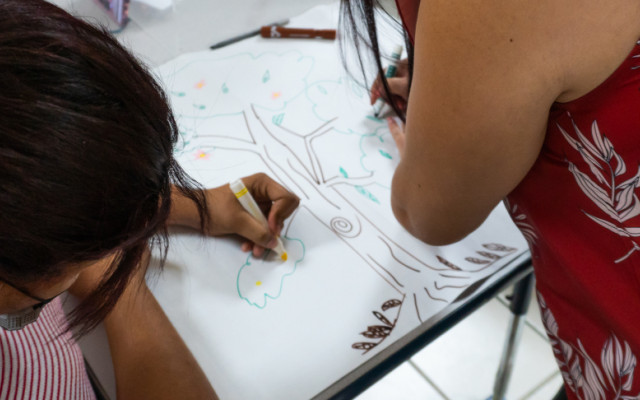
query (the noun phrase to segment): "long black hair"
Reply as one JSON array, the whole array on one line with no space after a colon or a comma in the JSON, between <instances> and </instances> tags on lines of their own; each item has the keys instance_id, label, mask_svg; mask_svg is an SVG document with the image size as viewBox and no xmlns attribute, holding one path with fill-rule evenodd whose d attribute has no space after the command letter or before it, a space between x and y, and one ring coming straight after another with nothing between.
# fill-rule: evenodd
<instances>
[{"instance_id":1,"label":"long black hair","mask_svg":"<svg viewBox=\"0 0 640 400\"><path fill-rule=\"evenodd\" d=\"M381 79L387 98L392 99L382 63L383 57L380 50L376 17L383 17L392 22L403 35L408 58L409 78L409 88L411 84L411 78L413 74L413 45L408 34L404 31L402 24L392 18L377 0L341 0L340 14L341 48L343 62L349 58L347 54L351 48L355 49L360 70L366 86L370 84L367 80L367 69L372 61L377 68L377 72ZM406 116L404 111L399 109L393 101L389 104L404 122ZM345 63L345 67L349 70L349 66Z\"/></svg>"},{"instance_id":2,"label":"long black hair","mask_svg":"<svg viewBox=\"0 0 640 400\"><path fill-rule=\"evenodd\" d=\"M1 0L0 8L0 277L19 286L61 276L70 265L98 259L115 253L116 257L96 291L92 293L73 311L70 326L79 328L79 336L94 327L113 307L134 273L145 266L140 263L150 243L161 246L163 260L168 246L166 224L171 205L171 183L197 204L203 225L207 216L204 191L180 169L173 156L173 147L179 136L175 120L162 89L145 68L108 33L79 20L44 0Z\"/></svg>"}]
</instances>

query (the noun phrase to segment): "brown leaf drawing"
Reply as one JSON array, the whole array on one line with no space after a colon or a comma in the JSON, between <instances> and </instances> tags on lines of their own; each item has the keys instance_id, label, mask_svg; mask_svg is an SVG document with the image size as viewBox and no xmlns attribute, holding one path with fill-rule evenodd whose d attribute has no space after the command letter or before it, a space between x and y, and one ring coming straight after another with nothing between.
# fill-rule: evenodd
<instances>
[{"instance_id":1,"label":"brown leaf drawing","mask_svg":"<svg viewBox=\"0 0 640 400\"><path fill-rule=\"evenodd\" d=\"M497 260L501 258L500 256L494 253L482 251L477 251L477 255L478 254L482 256L493 260Z\"/></svg>"},{"instance_id":2,"label":"brown leaf drawing","mask_svg":"<svg viewBox=\"0 0 640 400\"><path fill-rule=\"evenodd\" d=\"M489 250L494 251L509 252L517 250L514 248L495 243L489 243L487 244L483 244L483 248L484 247Z\"/></svg>"},{"instance_id":3,"label":"brown leaf drawing","mask_svg":"<svg viewBox=\"0 0 640 400\"><path fill-rule=\"evenodd\" d=\"M454 264L439 256L436 256L439 262L450 268L454 270L461 271L461 268L460 268Z\"/></svg>"},{"instance_id":4,"label":"brown leaf drawing","mask_svg":"<svg viewBox=\"0 0 640 400\"><path fill-rule=\"evenodd\" d=\"M381 310L386 311L391 308L400 306L403 303L399 300L395 299L392 299L387 301L381 306Z\"/></svg>"},{"instance_id":5,"label":"brown leaf drawing","mask_svg":"<svg viewBox=\"0 0 640 400\"><path fill-rule=\"evenodd\" d=\"M361 332L361 335L365 336L365 337L373 339L376 338L383 338L387 336L390 333L381 329L376 329L374 330L370 330L363 332Z\"/></svg>"},{"instance_id":6,"label":"brown leaf drawing","mask_svg":"<svg viewBox=\"0 0 640 400\"><path fill-rule=\"evenodd\" d=\"M389 326L379 325L374 325L372 326L368 326L367 332L378 333L384 334L384 336L388 335L391 331L393 329Z\"/></svg>"},{"instance_id":7,"label":"brown leaf drawing","mask_svg":"<svg viewBox=\"0 0 640 400\"><path fill-rule=\"evenodd\" d=\"M367 351L375 347L376 345L376 343L366 342L360 342L358 343L354 343L352 346L352 348L360 350L367 350Z\"/></svg>"},{"instance_id":8,"label":"brown leaf drawing","mask_svg":"<svg viewBox=\"0 0 640 400\"><path fill-rule=\"evenodd\" d=\"M490 263L490 261L476 258L472 257L468 257L464 259L472 263L479 264L486 264Z\"/></svg>"},{"instance_id":9,"label":"brown leaf drawing","mask_svg":"<svg viewBox=\"0 0 640 400\"><path fill-rule=\"evenodd\" d=\"M391 327L394 325L381 313L377 311L373 311L373 313L376 317L379 320L385 324Z\"/></svg>"}]
</instances>

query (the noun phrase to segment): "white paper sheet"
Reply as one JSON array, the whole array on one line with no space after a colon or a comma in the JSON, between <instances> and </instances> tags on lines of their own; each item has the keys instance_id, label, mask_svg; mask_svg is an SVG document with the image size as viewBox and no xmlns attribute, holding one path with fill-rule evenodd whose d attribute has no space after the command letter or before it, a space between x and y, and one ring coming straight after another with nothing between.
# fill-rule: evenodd
<instances>
[{"instance_id":1,"label":"white paper sheet","mask_svg":"<svg viewBox=\"0 0 640 400\"><path fill-rule=\"evenodd\" d=\"M390 181L399 156L385 122L373 117L367 91L347 76L341 65L336 41L280 40L254 38L220 50L183 55L156 70L166 87L179 120L182 139L175 153L186 170L207 187L214 187L259 171L269 174L301 198L300 208L286 223L283 238L290 257L286 263L271 257L256 259L240 250L237 240L203 238L192 232L175 232L165 270L152 289L222 399L306 399L315 395L449 304L462 298L527 248L526 244L501 205L477 231L458 244L437 248L425 245L408 234L394 219L390 209ZM291 21L290 27L336 27L337 6L321 6Z\"/></svg>"}]
</instances>

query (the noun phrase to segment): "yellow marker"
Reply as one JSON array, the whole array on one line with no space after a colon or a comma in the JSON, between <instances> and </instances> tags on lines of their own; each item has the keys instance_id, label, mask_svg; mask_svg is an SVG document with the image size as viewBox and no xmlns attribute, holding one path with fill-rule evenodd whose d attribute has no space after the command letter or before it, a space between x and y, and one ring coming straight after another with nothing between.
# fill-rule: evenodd
<instances>
[{"instance_id":1,"label":"yellow marker","mask_svg":"<svg viewBox=\"0 0 640 400\"><path fill-rule=\"evenodd\" d=\"M229 184L232 191L244 209L260 222L268 229L268 223L260 208L242 181L239 179ZM277 245L273 250L278 254L283 261L287 261L288 256L281 239L277 236Z\"/></svg>"}]
</instances>

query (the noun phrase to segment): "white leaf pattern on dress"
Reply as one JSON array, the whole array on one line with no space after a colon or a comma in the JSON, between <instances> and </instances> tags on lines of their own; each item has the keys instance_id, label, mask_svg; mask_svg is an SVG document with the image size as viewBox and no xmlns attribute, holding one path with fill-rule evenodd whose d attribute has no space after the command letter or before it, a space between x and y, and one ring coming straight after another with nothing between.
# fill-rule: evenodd
<instances>
[{"instance_id":1,"label":"white leaf pattern on dress","mask_svg":"<svg viewBox=\"0 0 640 400\"><path fill-rule=\"evenodd\" d=\"M616 399L629 400L633 399L640 400L640 393L633 395L628 393L633 385L633 375L637 361L627 341L622 342L613 334L605 341L600 356L600 366L587 352L579 338L576 340L577 345L566 342L559 337L559 327L552 313L548 307L542 295L538 291L537 296L541 311L542 319L565 383L578 398L584 400L597 400Z\"/></svg>"},{"instance_id":2,"label":"white leaf pattern on dress","mask_svg":"<svg viewBox=\"0 0 640 400\"><path fill-rule=\"evenodd\" d=\"M615 150L613 145L607 137L601 133L597 121L593 121L591 127L591 142L581 131L572 119L572 127L578 139L574 138L557 123L557 126L566 141L580 154L587 165L595 181L586 173L580 171L574 163L567 161L569 170L573 175L577 184L583 192L610 220L598 217L583 211L589 218L601 226L621 236L630 238L632 247L626 254L614 261L616 264L628 258L633 252L640 250L640 246L631 238L640 237L640 227L629 227L623 222L640 215L640 202L635 191L640 185L640 166L634 176L620 183L615 182L627 171L625 162Z\"/></svg>"},{"instance_id":3,"label":"white leaf pattern on dress","mask_svg":"<svg viewBox=\"0 0 640 400\"><path fill-rule=\"evenodd\" d=\"M517 204L511 204L509 200L505 197L504 202L505 206L510 213L514 222L521 232L525 238L529 245L532 250L536 243L538 237L533 227L527 220L527 216L523 213L519 213L518 206Z\"/></svg>"},{"instance_id":4,"label":"white leaf pattern on dress","mask_svg":"<svg viewBox=\"0 0 640 400\"><path fill-rule=\"evenodd\" d=\"M640 54L636 54L631 57L635 60L636 60L640 58ZM636 70L636 69L640 68L640 65L636 65L631 67L632 70ZM640 41L637 41L636 44L638 46L640 46Z\"/></svg>"}]
</instances>

